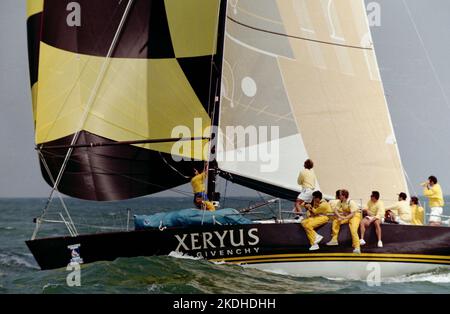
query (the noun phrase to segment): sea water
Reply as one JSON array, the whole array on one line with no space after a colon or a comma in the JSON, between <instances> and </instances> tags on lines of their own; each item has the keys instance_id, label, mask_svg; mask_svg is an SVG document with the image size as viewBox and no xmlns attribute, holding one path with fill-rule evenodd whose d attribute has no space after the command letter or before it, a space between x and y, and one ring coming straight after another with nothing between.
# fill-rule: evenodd
<instances>
[{"instance_id":1,"label":"sea water","mask_svg":"<svg viewBox=\"0 0 450 314\"><path fill-rule=\"evenodd\" d=\"M100 262L82 265L80 286L69 287L66 280L69 273L65 268L41 272L24 242L31 237L34 227L33 218L40 215L47 199L0 199L0 293L148 293L152 294L165 293L450 293L450 272L442 270L387 279L378 286L370 286L364 281L356 281L322 278L303 278L261 271L223 263L215 264L204 260L191 258L176 254L165 256L126 258L120 258L112 262ZM190 207L192 198L140 198L131 201L100 203L67 199L66 202L80 233L99 231L98 226L121 229L127 229L127 208L131 214L149 214L157 212ZM45 224L38 236L62 235L67 233L61 224ZM243 208L262 201L258 199L235 198L226 200L226 207ZM53 201L48 219L58 218L60 213L64 213L64 209L58 201ZM265 214L277 213L278 208L275 206ZM287 209L291 204L283 204ZM103 229L103 231L110 231L115 229ZM445 214L450 214L448 207Z\"/></svg>"}]
</instances>

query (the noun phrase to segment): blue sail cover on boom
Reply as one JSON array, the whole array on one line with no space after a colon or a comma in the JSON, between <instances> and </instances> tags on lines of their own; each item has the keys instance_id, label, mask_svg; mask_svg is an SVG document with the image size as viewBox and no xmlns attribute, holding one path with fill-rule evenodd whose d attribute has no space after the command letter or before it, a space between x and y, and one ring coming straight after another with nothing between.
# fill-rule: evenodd
<instances>
[{"instance_id":1,"label":"blue sail cover on boom","mask_svg":"<svg viewBox=\"0 0 450 314\"><path fill-rule=\"evenodd\" d=\"M212 211L206 211L195 209L185 209L173 212L164 212L151 215L134 215L135 230L140 230L150 228L186 226L211 225L216 224L229 225L250 224L254 222L244 217L235 209L228 208Z\"/></svg>"}]
</instances>

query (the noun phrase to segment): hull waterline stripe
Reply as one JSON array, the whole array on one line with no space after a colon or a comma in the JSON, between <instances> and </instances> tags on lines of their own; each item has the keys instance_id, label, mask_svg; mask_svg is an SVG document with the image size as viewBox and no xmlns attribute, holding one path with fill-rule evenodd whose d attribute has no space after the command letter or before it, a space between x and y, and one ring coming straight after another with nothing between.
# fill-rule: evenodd
<instances>
[{"instance_id":1,"label":"hull waterline stripe","mask_svg":"<svg viewBox=\"0 0 450 314\"><path fill-rule=\"evenodd\" d=\"M387 258L369 258L369 259L361 257L349 258L322 258L319 257L315 258L287 258L251 260L232 261L228 261L228 259L214 259L208 260L214 262L226 262L232 264L252 264L274 262L297 262L320 261L365 261L370 262L374 261L385 262L403 262L418 263L435 264L439 264L450 265L450 261L438 260L428 259L430 260L420 259L409 259Z\"/></svg>"},{"instance_id":2,"label":"hull waterline stripe","mask_svg":"<svg viewBox=\"0 0 450 314\"><path fill-rule=\"evenodd\" d=\"M227 258L221 259L210 259L213 261L221 261L223 260L228 261L251 260L255 260L275 258L304 258L308 259L323 258L333 258L337 259L349 257L350 258L355 258L355 253L321 253L311 254L305 253L307 254L284 254L264 255L256 256L234 257ZM446 260L450 262L450 256L438 255L427 255L405 254L397 254L375 253L363 253L357 256L359 258L364 258L368 259L379 258L409 259L420 260Z\"/></svg>"}]
</instances>

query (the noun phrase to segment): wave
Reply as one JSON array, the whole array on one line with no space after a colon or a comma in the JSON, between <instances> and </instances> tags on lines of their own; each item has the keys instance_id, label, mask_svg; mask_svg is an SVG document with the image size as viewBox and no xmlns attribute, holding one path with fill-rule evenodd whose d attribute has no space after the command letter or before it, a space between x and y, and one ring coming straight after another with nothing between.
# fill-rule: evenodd
<instances>
[{"instance_id":1,"label":"wave","mask_svg":"<svg viewBox=\"0 0 450 314\"><path fill-rule=\"evenodd\" d=\"M30 262L25 257L17 255L7 254L0 254L0 265L11 266L15 267L19 266L20 267L24 267L32 269L40 269L37 265Z\"/></svg>"},{"instance_id":2,"label":"wave","mask_svg":"<svg viewBox=\"0 0 450 314\"><path fill-rule=\"evenodd\" d=\"M437 269L436 271L430 272L421 273L390 278L385 280L386 283L398 283L419 282L429 282L439 284L443 284L450 283L450 271L447 269Z\"/></svg>"},{"instance_id":3,"label":"wave","mask_svg":"<svg viewBox=\"0 0 450 314\"><path fill-rule=\"evenodd\" d=\"M7 227L0 227L0 230L4 230L9 231L17 229L16 228L9 226L5 226Z\"/></svg>"},{"instance_id":4,"label":"wave","mask_svg":"<svg viewBox=\"0 0 450 314\"><path fill-rule=\"evenodd\" d=\"M111 262L98 262L81 266L81 287L67 287L66 278L69 273L65 268L46 271L36 271L36 267L28 262L25 256L21 256L0 254L0 264L19 265L23 269L25 264L34 269L19 273L12 281L6 282L3 288L10 292L27 293L139 293L145 294L166 293L222 293L226 294L245 293L277 293L286 294L309 293L355 293L376 292L385 293L448 292L450 279L450 272L446 270L437 271L393 278L383 281L381 287L368 287L365 282L357 281L338 281L317 277L313 278L295 277L282 273L277 274L247 267L220 263L211 263L206 260L184 255L174 251L168 256L121 258Z\"/></svg>"}]
</instances>

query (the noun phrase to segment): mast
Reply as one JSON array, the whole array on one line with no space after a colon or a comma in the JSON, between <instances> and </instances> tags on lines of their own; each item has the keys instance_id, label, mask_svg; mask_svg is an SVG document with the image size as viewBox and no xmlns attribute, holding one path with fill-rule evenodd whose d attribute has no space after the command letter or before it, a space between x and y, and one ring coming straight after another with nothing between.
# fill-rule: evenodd
<instances>
[{"instance_id":1,"label":"mast","mask_svg":"<svg viewBox=\"0 0 450 314\"><path fill-rule=\"evenodd\" d=\"M218 164L216 158L216 150L218 138L218 129L220 113L221 78L222 74L223 53L225 36L225 28L227 5L227 0L222 0L220 4L217 43L217 51L212 60L212 70L216 76L215 82L211 82L211 87L210 104L208 113L211 118L211 122L213 127L210 142L210 155L208 167L208 171L207 194L209 199L213 201L220 201L220 193L216 193L216 180L218 172Z\"/></svg>"}]
</instances>

